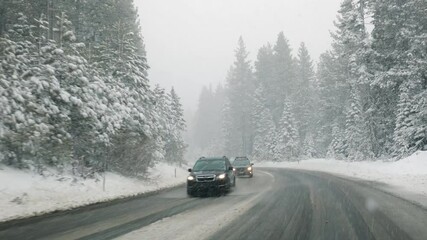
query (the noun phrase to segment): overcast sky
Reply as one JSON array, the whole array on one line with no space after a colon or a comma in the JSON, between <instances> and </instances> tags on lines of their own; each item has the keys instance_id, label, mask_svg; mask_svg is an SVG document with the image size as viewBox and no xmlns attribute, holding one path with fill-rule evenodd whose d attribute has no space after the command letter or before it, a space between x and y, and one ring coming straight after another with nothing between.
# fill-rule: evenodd
<instances>
[{"instance_id":1,"label":"overcast sky","mask_svg":"<svg viewBox=\"0 0 427 240\"><path fill-rule=\"evenodd\" d=\"M283 31L290 42L295 54L300 43L304 41L312 57L316 61L321 53L330 48L331 40L329 32L334 29L333 22L336 18L341 0L135 0L140 16L143 36L145 41L149 66L149 77L152 83L158 83L163 87L169 89L174 86L181 98L185 109L196 110L200 89L205 85L216 86L219 82L224 83L227 71L234 60L234 52L239 36L242 36L250 53L249 57L252 62L256 59L258 49L267 42L274 43L279 32Z\"/></svg>"}]
</instances>

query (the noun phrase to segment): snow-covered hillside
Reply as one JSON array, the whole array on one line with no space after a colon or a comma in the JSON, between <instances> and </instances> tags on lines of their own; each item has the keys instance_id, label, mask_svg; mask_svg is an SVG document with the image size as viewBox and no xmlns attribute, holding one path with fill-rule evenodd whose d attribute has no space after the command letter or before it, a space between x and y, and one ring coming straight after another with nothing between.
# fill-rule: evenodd
<instances>
[{"instance_id":1,"label":"snow-covered hillside","mask_svg":"<svg viewBox=\"0 0 427 240\"><path fill-rule=\"evenodd\" d=\"M0 165L0 221L4 221L12 219L36 215L57 210L63 210L99 202L107 201L113 199L126 197L170 187L184 183L186 178L187 173L185 169L164 164L159 164L154 168L150 169L150 178L144 181L126 177L110 172L106 174L106 178L105 191L103 191L103 177L98 175L96 179L88 179L76 178L71 175L59 175L52 171L46 171L46 176L42 176L33 172L14 169Z\"/></svg>"}]
</instances>

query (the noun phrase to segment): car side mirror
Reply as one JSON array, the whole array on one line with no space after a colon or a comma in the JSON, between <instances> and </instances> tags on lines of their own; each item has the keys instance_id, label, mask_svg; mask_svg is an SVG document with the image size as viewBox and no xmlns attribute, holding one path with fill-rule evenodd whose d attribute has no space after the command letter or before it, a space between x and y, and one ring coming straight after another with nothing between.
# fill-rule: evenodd
<instances>
[{"instance_id":1,"label":"car side mirror","mask_svg":"<svg viewBox=\"0 0 427 240\"><path fill-rule=\"evenodd\" d=\"M252 166L255 164L253 163L249 164Z\"/></svg>"},{"instance_id":2,"label":"car side mirror","mask_svg":"<svg viewBox=\"0 0 427 240\"><path fill-rule=\"evenodd\" d=\"M190 168L188 168L188 172L192 172L192 169Z\"/></svg>"},{"instance_id":3,"label":"car side mirror","mask_svg":"<svg viewBox=\"0 0 427 240\"><path fill-rule=\"evenodd\" d=\"M233 167L231 166L227 169L232 171L233 169Z\"/></svg>"}]
</instances>

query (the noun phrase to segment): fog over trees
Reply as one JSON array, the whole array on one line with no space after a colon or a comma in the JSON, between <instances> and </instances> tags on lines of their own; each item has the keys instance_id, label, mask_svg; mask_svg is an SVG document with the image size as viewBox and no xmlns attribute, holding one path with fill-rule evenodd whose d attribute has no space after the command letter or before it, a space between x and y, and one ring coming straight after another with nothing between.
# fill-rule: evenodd
<instances>
[{"instance_id":1,"label":"fog over trees","mask_svg":"<svg viewBox=\"0 0 427 240\"><path fill-rule=\"evenodd\" d=\"M153 89L147 77L148 66L137 13L132 0L54 1L50 0L30 1L12 1L2 0L0 6L0 112L0 161L7 165L22 168L32 168L42 173L46 166L62 168L71 165L83 175L108 169L135 176L143 176L148 167L159 161L182 163L184 151L186 147L181 136L185 128L183 117L183 109L179 97L173 89L166 91L158 86Z\"/></svg>"},{"instance_id":2,"label":"fog over trees","mask_svg":"<svg viewBox=\"0 0 427 240\"><path fill-rule=\"evenodd\" d=\"M291 161L307 157L330 157L357 161L391 157L398 159L419 150L427 148L427 13L427 3L423 0L388 1L354 0L344 0L341 5L332 35L333 43L330 50L321 55L316 70L303 42L294 56L284 32L279 33L275 44L267 43L259 49L256 60L251 63L243 39L239 38L235 54L235 61L229 71L225 85L216 89L206 88L202 91L195 119L193 148L197 151L209 154L226 154L232 156L248 155L257 160Z\"/></svg>"}]
</instances>

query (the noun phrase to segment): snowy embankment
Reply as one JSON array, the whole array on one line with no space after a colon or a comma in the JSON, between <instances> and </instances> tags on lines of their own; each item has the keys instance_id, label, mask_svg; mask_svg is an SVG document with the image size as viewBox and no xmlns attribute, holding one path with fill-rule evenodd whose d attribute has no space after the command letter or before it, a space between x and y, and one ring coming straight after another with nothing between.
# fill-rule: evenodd
<instances>
[{"instance_id":1,"label":"snowy embankment","mask_svg":"<svg viewBox=\"0 0 427 240\"><path fill-rule=\"evenodd\" d=\"M0 165L0 222L18 218L33 216L58 210L64 210L95 203L108 201L113 199L129 197L178 185L184 183L186 178L187 173L185 169L160 163L149 171L149 180L140 180L109 172L106 174L105 191L103 189L103 180L102 176L98 176L94 179L89 179L77 178L71 175L59 175L55 173L47 171L45 177L30 171L17 170Z\"/></svg>"},{"instance_id":2,"label":"snowy embankment","mask_svg":"<svg viewBox=\"0 0 427 240\"><path fill-rule=\"evenodd\" d=\"M425 205L427 197L427 151L420 151L402 160L393 162L378 161L360 162L353 162L341 161L330 159L316 159L304 160L299 162L282 162L278 163L270 162L260 163L259 166L266 167L278 167L298 169L318 171L326 172L364 180L387 184L383 189L397 193L403 197L408 197L408 194L415 194L425 200L410 198Z\"/></svg>"}]
</instances>

